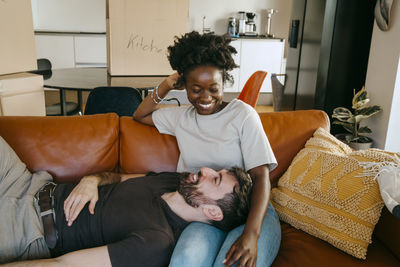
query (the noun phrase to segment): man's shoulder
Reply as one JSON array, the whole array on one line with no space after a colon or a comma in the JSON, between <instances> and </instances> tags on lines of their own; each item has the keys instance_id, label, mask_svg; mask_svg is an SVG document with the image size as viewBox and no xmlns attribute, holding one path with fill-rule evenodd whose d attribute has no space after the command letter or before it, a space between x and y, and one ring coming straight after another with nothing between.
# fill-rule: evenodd
<instances>
[{"instance_id":1,"label":"man's shoulder","mask_svg":"<svg viewBox=\"0 0 400 267\"><path fill-rule=\"evenodd\" d=\"M141 179L141 183L152 191L157 192L164 192L175 191L178 185L179 185L179 181L181 176L181 173L175 172L148 172L145 177L137 178L140 179ZM136 178L132 180L136 180Z\"/></svg>"},{"instance_id":2,"label":"man's shoulder","mask_svg":"<svg viewBox=\"0 0 400 267\"><path fill-rule=\"evenodd\" d=\"M145 174L147 175L144 177L160 176L165 177L163 176L168 177L166 176L171 177L179 177L180 173L178 172L157 172L151 171Z\"/></svg>"}]
</instances>

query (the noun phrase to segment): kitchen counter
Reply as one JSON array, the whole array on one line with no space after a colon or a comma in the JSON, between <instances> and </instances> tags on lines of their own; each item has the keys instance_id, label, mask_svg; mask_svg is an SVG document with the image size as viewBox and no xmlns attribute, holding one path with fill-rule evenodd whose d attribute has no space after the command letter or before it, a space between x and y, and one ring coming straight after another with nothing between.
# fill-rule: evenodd
<instances>
[{"instance_id":1,"label":"kitchen counter","mask_svg":"<svg viewBox=\"0 0 400 267\"><path fill-rule=\"evenodd\" d=\"M281 42L285 39L281 38L273 37L275 38L267 37L264 35L259 35L257 36L244 36L236 37L232 37L232 40L244 40L242 39L251 40L255 40L259 39L266 40L277 41L281 41Z\"/></svg>"}]
</instances>

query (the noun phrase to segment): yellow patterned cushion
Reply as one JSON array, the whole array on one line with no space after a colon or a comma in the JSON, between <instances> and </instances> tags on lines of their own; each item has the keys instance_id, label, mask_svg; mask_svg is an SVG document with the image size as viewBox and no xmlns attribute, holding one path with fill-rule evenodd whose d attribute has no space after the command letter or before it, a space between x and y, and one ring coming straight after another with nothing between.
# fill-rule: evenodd
<instances>
[{"instance_id":1,"label":"yellow patterned cushion","mask_svg":"<svg viewBox=\"0 0 400 267\"><path fill-rule=\"evenodd\" d=\"M394 161L393 154L377 149L372 149L354 152L347 146L322 129L318 129L300 152L296 156L288 169L278 182L278 187L272 190L272 202L281 220L286 222L297 228L326 241L338 248L358 258L365 259L368 245L372 242L371 237L374 228L379 219L382 208L384 204L380 195L378 183L370 176L366 176L360 162L371 162Z\"/></svg>"}]
</instances>

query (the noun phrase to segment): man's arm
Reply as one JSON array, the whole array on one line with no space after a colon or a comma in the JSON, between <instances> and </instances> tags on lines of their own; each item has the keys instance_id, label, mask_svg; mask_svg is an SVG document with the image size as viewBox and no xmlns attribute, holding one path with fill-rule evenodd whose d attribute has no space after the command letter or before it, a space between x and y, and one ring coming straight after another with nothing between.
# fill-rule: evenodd
<instances>
[{"instance_id":1,"label":"man's arm","mask_svg":"<svg viewBox=\"0 0 400 267\"><path fill-rule=\"evenodd\" d=\"M73 222L78 216L80 212L86 204L88 202L90 202L89 207L89 213L94 214L95 205L98 200L98 186L119 182L121 180L121 176L119 174L110 172L103 172L97 174L89 175L82 178L72 191L64 202L64 209L65 217L68 222L68 226L71 226Z\"/></svg>"},{"instance_id":2,"label":"man's arm","mask_svg":"<svg viewBox=\"0 0 400 267\"><path fill-rule=\"evenodd\" d=\"M108 267L112 267L108 251L107 246L103 246L101 247L81 250L66 254L58 258L38 260L30 261L16 262L8 264L1 265L7 267L26 267L24 266L34 267L71 266L85 266Z\"/></svg>"},{"instance_id":3,"label":"man's arm","mask_svg":"<svg viewBox=\"0 0 400 267\"><path fill-rule=\"evenodd\" d=\"M101 173L85 176L81 179L64 202L64 209L65 217L68 222L68 225L71 226L74 221L78 216L81 211L86 204L86 203L90 202L88 208L90 213L94 214L95 205L98 200L98 186L115 183L126 180L130 178L145 176L140 174L121 174L109 172L103 172Z\"/></svg>"}]
</instances>

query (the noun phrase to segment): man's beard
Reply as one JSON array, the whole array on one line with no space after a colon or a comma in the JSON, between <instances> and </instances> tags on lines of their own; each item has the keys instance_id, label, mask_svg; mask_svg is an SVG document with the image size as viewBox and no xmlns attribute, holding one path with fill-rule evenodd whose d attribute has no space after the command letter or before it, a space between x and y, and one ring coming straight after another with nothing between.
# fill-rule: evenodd
<instances>
[{"instance_id":1,"label":"man's beard","mask_svg":"<svg viewBox=\"0 0 400 267\"><path fill-rule=\"evenodd\" d=\"M199 207L202 204L215 204L215 201L212 200L205 196L204 195L203 193L198 190L197 185L200 180L201 175L200 171L198 174L198 178L195 182L190 179L190 173L184 172L183 174L182 172L180 179L180 183L177 190L182 196L184 199L186 203L195 208Z\"/></svg>"}]
</instances>

